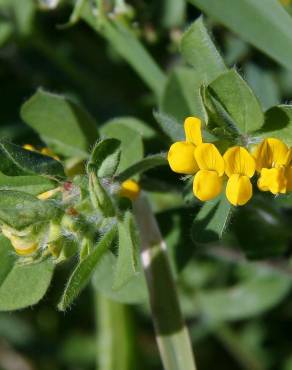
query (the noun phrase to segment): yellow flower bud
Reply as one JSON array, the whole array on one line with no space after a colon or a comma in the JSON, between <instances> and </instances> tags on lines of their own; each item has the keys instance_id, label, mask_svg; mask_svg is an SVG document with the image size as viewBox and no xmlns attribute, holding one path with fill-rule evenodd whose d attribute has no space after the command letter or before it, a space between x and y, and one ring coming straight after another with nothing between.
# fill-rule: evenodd
<instances>
[{"instance_id":1,"label":"yellow flower bud","mask_svg":"<svg viewBox=\"0 0 292 370\"><path fill-rule=\"evenodd\" d=\"M50 198L55 195L55 194L61 190L60 187L57 187L57 188L47 191L38 195L37 198L41 200L45 200Z\"/></svg>"},{"instance_id":2,"label":"yellow flower bud","mask_svg":"<svg viewBox=\"0 0 292 370\"><path fill-rule=\"evenodd\" d=\"M23 148L30 151L37 151L35 147L33 145L29 144L25 144L24 146L23 144Z\"/></svg>"},{"instance_id":3,"label":"yellow flower bud","mask_svg":"<svg viewBox=\"0 0 292 370\"><path fill-rule=\"evenodd\" d=\"M138 198L141 189L139 185L135 180L129 179L128 179L121 184L121 188L119 194L121 197L125 197L128 198L133 201L134 200Z\"/></svg>"}]
</instances>

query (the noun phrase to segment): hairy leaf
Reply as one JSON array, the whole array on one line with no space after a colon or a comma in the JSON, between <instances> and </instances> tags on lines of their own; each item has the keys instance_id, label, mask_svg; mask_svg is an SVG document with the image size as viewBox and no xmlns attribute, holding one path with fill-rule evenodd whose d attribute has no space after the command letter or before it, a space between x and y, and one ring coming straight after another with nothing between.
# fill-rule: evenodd
<instances>
[{"instance_id":1,"label":"hairy leaf","mask_svg":"<svg viewBox=\"0 0 292 370\"><path fill-rule=\"evenodd\" d=\"M68 281L64 291L61 299L58 305L59 310L64 311L69 307L88 283L96 267L104 253L109 249L115 237L116 233L116 227L114 226L104 235L96 245L93 251L84 259L79 263L73 272Z\"/></svg>"},{"instance_id":2,"label":"hairy leaf","mask_svg":"<svg viewBox=\"0 0 292 370\"><path fill-rule=\"evenodd\" d=\"M83 158L87 158L89 148L97 140L98 136L96 124L91 116L79 106L66 97L50 93L40 89L28 100L24 103L21 109L21 116L24 121L35 130L53 151L64 156L73 156Z\"/></svg>"}]
</instances>

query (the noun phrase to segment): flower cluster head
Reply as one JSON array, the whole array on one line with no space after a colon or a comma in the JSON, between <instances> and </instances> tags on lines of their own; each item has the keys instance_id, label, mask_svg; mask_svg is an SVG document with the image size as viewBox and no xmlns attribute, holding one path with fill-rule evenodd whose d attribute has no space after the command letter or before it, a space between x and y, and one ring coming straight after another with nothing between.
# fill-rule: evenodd
<instances>
[{"instance_id":1,"label":"flower cluster head","mask_svg":"<svg viewBox=\"0 0 292 370\"><path fill-rule=\"evenodd\" d=\"M190 175L194 175L193 184L193 192L196 197L202 201L207 201L212 199L219 195L222 191L224 182L224 178L228 178L226 186L226 196L230 203L236 206L245 204L251 199L253 192L251 179L256 173L258 176L257 186L262 191L269 191L274 194L285 193L292 190L292 149L289 149L285 143L278 139L272 138L264 139L255 149L251 154L244 146L234 146L227 149L223 156L213 143L204 143L202 138L201 125L201 119L194 117L189 117L184 121L185 141L176 142L171 145L168 154L168 161L172 171L181 174Z\"/></svg>"}]
</instances>

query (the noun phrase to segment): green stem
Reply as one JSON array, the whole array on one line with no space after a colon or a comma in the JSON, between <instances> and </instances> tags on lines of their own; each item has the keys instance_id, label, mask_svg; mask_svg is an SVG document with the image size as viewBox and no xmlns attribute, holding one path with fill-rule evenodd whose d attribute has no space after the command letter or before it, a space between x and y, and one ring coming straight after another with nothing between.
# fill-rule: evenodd
<instances>
[{"instance_id":1,"label":"green stem","mask_svg":"<svg viewBox=\"0 0 292 370\"><path fill-rule=\"evenodd\" d=\"M129 63L150 89L153 91L157 98L160 98L163 91L166 79L165 75L158 65L142 44L134 34L123 22L116 18L112 19L107 18L106 15L100 14L96 17L93 14L88 4L82 12L82 17L85 22L109 42L116 50L120 55L123 58Z\"/></svg>"},{"instance_id":2,"label":"green stem","mask_svg":"<svg viewBox=\"0 0 292 370\"><path fill-rule=\"evenodd\" d=\"M165 370L194 370L196 369L189 335L181 314L176 288L166 250L166 246L161 236L159 228L148 201L146 197L142 194L133 204L134 212L139 230L140 234L142 253L142 262L145 273L149 294L153 320L156 333L156 337L161 357Z\"/></svg>"},{"instance_id":3,"label":"green stem","mask_svg":"<svg viewBox=\"0 0 292 370\"><path fill-rule=\"evenodd\" d=\"M133 348L134 341L129 308L125 305L111 300L100 294L95 293L96 301L96 305L97 337L97 370L129 370L134 368L133 363L135 350Z\"/></svg>"}]
</instances>

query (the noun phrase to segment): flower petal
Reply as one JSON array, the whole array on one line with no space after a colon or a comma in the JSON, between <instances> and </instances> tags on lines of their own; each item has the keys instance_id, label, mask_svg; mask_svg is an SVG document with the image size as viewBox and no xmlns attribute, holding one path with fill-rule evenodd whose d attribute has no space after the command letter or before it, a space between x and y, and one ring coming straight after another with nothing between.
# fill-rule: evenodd
<instances>
[{"instance_id":1,"label":"flower petal","mask_svg":"<svg viewBox=\"0 0 292 370\"><path fill-rule=\"evenodd\" d=\"M206 170L201 170L194 176L193 187L193 192L196 197L202 201L207 201L212 199L219 195L222 189L223 179L221 176L218 176L218 172Z\"/></svg>"},{"instance_id":2,"label":"flower petal","mask_svg":"<svg viewBox=\"0 0 292 370\"><path fill-rule=\"evenodd\" d=\"M172 144L169 150L168 155L168 161L171 168L174 172L182 174L195 174L198 170L198 166L195 159L194 154L195 147L192 143L184 142L177 142Z\"/></svg>"},{"instance_id":3,"label":"flower petal","mask_svg":"<svg viewBox=\"0 0 292 370\"><path fill-rule=\"evenodd\" d=\"M286 168L285 173L286 179L287 181L286 190L290 192L291 190L292 192L292 167L290 166Z\"/></svg>"},{"instance_id":4,"label":"flower petal","mask_svg":"<svg viewBox=\"0 0 292 370\"><path fill-rule=\"evenodd\" d=\"M237 206L246 204L251 198L252 196L252 185L248 176L244 175L236 174L232 174L234 175L231 175L227 183L226 190L226 194L227 198L232 205Z\"/></svg>"},{"instance_id":5,"label":"flower petal","mask_svg":"<svg viewBox=\"0 0 292 370\"><path fill-rule=\"evenodd\" d=\"M285 143L278 139L272 138L267 138L257 147L255 151L254 156L256 160L256 168L259 173L262 168L269 168L278 167L286 164L287 160L288 152L288 148Z\"/></svg>"},{"instance_id":6,"label":"flower petal","mask_svg":"<svg viewBox=\"0 0 292 370\"><path fill-rule=\"evenodd\" d=\"M259 178L257 183L258 187L261 191L269 191L273 193L274 194L282 193L286 193L287 184L287 180L285 174L285 169L282 167L278 168L270 168L272 169L263 168L261 171L260 178Z\"/></svg>"},{"instance_id":7,"label":"flower petal","mask_svg":"<svg viewBox=\"0 0 292 370\"><path fill-rule=\"evenodd\" d=\"M219 176L222 176L224 173L224 162L223 158L218 150L215 146L214 144L208 143L204 143L196 147L195 152L195 158L200 169L205 170L216 171Z\"/></svg>"},{"instance_id":8,"label":"flower petal","mask_svg":"<svg viewBox=\"0 0 292 370\"><path fill-rule=\"evenodd\" d=\"M201 144L202 142L201 124L201 120L199 118L193 117L187 117L184 122L184 127L186 139L187 142L190 142L196 145L196 146Z\"/></svg>"},{"instance_id":9,"label":"flower petal","mask_svg":"<svg viewBox=\"0 0 292 370\"><path fill-rule=\"evenodd\" d=\"M234 146L236 147L229 148L225 153L223 157L225 162L225 172L229 178L231 176L234 174L238 174L247 176L251 178L254 174L255 170L255 160L248 151L244 148L239 146Z\"/></svg>"}]
</instances>

